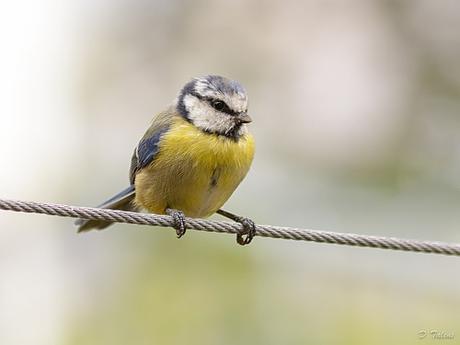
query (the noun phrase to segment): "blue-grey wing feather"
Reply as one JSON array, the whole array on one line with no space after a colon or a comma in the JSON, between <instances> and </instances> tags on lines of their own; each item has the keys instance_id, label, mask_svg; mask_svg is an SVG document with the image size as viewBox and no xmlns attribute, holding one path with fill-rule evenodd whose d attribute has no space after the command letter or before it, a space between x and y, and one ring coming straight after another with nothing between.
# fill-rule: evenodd
<instances>
[{"instance_id":1,"label":"blue-grey wing feather","mask_svg":"<svg viewBox=\"0 0 460 345\"><path fill-rule=\"evenodd\" d=\"M153 122L140 141L133 153L130 171L130 186L114 196L99 206L100 208L117 209L131 211L135 211L136 207L133 203L135 196L135 188L134 184L136 173L153 161L159 152L162 135L169 129L171 122L174 116L178 116L173 107L161 113L153 119ZM78 227L78 232L87 231L93 229L103 229L112 223L108 221L94 220L79 219L75 222Z\"/></svg>"},{"instance_id":2,"label":"blue-grey wing feather","mask_svg":"<svg viewBox=\"0 0 460 345\"><path fill-rule=\"evenodd\" d=\"M135 193L134 187L135 186L131 185L108 200L98 206L98 208L123 210L130 211L135 210L135 206L132 203ZM79 219L74 223L78 228L78 232L88 231L92 229L102 229L112 224L110 221L95 220L83 219Z\"/></svg>"},{"instance_id":3,"label":"blue-grey wing feather","mask_svg":"<svg viewBox=\"0 0 460 345\"><path fill-rule=\"evenodd\" d=\"M153 120L152 124L140 141L134 151L131 162L130 175L130 181L132 185L134 183L137 172L151 163L155 158L159 152L161 139L164 134L170 128L171 120L176 113L169 111L161 113Z\"/></svg>"}]
</instances>

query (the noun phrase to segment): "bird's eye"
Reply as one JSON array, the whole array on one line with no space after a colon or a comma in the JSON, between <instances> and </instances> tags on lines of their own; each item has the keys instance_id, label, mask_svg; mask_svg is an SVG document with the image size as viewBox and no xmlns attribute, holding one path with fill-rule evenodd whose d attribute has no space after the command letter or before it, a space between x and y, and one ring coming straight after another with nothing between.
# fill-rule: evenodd
<instances>
[{"instance_id":1,"label":"bird's eye","mask_svg":"<svg viewBox=\"0 0 460 345\"><path fill-rule=\"evenodd\" d=\"M223 101L215 100L211 102L212 107L217 110L220 111L225 110L223 109L227 106L226 105Z\"/></svg>"}]
</instances>

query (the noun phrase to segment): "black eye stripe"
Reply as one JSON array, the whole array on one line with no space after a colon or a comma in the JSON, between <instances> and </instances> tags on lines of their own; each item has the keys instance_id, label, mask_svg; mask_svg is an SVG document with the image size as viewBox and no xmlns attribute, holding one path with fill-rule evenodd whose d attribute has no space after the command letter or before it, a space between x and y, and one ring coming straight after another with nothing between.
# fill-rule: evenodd
<instances>
[{"instance_id":1,"label":"black eye stripe","mask_svg":"<svg viewBox=\"0 0 460 345\"><path fill-rule=\"evenodd\" d=\"M202 96L195 92L190 92L190 94L203 101L205 101L212 107L218 111L234 116L238 115L238 113L234 111L223 101L215 98ZM222 103L221 105L217 105L218 103Z\"/></svg>"},{"instance_id":2,"label":"black eye stripe","mask_svg":"<svg viewBox=\"0 0 460 345\"><path fill-rule=\"evenodd\" d=\"M228 106L224 101L212 99L212 100L209 101L209 103L212 107L218 111L219 111L232 115L234 115L234 113Z\"/></svg>"}]
</instances>

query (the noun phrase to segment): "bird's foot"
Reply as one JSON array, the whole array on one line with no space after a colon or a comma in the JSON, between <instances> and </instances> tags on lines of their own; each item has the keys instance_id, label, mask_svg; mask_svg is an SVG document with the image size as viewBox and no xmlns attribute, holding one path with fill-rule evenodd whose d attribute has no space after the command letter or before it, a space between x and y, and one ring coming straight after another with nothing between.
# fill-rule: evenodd
<instances>
[{"instance_id":1,"label":"bird's foot","mask_svg":"<svg viewBox=\"0 0 460 345\"><path fill-rule=\"evenodd\" d=\"M185 234L186 230L186 222L185 217L183 212L178 210L167 208L165 211L167 215L171 216L172 217L174 222L173 227L176 230L177 238L180 238Z\"/></svg>"},{"instance_id":2,"label":"bird's foot","mask_svg":"<svg viewBox=\"0 0 460 345\"><path fill-rule=\"evenodd\" d=\"M238 223L242 224L243 228L241 232L237 234L237 238L236 239L238 244L242 245L246 245L250 243L255 235L256 233L256 228L255 224L251 219L243 217L238 217L234 219Z\"/></svg>"},{"instance_id":3,"label":"bird's foot","mask_svg":"<svg viewBox=\"0 0 460 345\"><path fill-rule=\"evenodd\" d=\"M246 245L250 243L256 234L256 225L251 219L244 217L239 216L229 212L222 209L218 209L217 213L238 223L242 224L242 229L237 235L237 243L241 245Z\"/></svg>"}]
</instances>

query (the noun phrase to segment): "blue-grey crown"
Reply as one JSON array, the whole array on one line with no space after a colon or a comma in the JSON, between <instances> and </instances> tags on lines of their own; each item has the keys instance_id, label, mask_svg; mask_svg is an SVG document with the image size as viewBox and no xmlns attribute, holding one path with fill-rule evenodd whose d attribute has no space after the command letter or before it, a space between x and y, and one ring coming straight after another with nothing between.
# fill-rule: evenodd
<instances>
[{"instance_id":1,"label":"blue-grey crown","mask_svg":"<svg viewBox=\"0 0 460 345\"><path fill-rule=\"evenodd\" d=\"M246 97L246 92L243 86L239 82L217 75L207 75L202 77L197 77L188 82L182 89L179 95L177 107L182 116L187 117L187 111L184 102L185 95L193 95L199 98L204 97L209 94L215 93L230 94L238 94L242 97Z\"/></svg>"},{"instance_id":2,"label":"blue-grey crown","mask_svg":"<svg viewBox=\"0 0 460 345\"><path fill-rule=\"evenodd\" d=\"M224 94L247 94L244 88L239 82L221 76L215 75L209 75L193 79L195 87L199 83L206 86L206 89L203 91L215 91L220 92Z\"/></svg>"}]
</instances>

